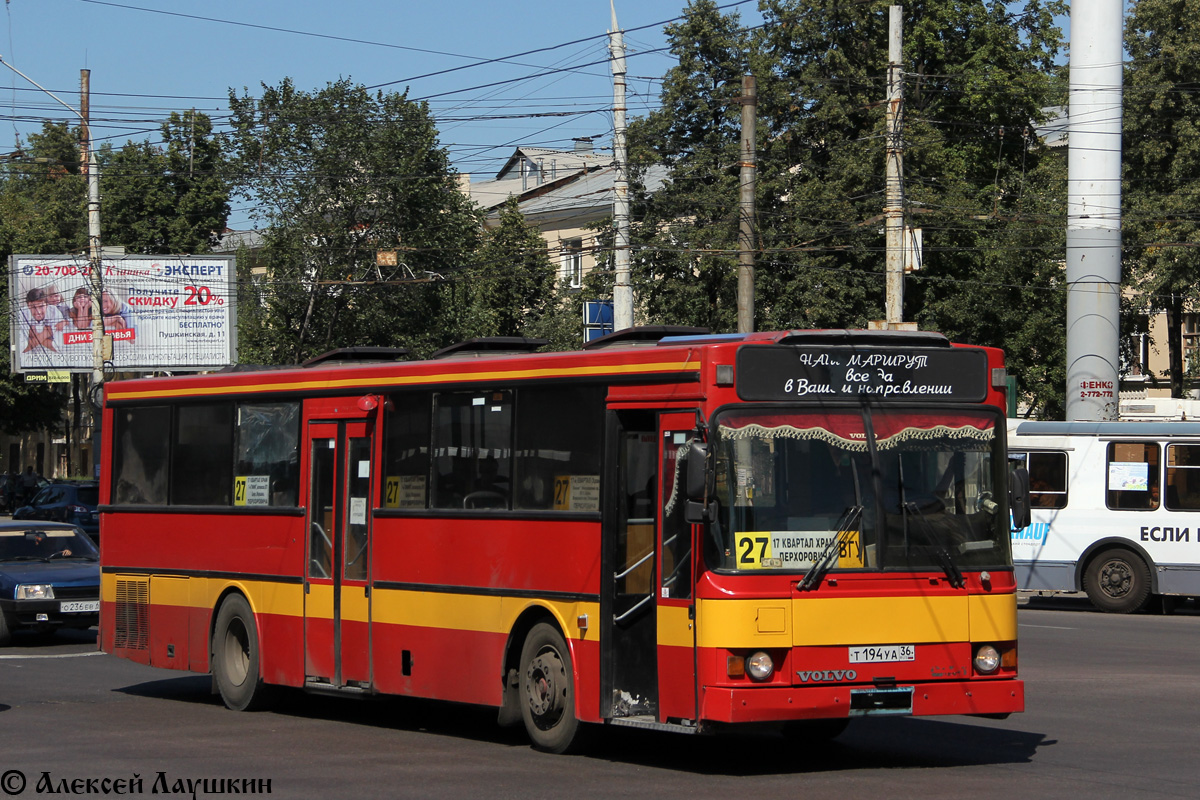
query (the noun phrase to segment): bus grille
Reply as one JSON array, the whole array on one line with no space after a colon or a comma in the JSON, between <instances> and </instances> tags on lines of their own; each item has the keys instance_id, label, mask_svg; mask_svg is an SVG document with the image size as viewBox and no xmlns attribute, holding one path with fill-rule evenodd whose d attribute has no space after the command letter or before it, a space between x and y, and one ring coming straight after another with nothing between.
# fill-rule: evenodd
<instances>
[{"instance_id":1,"label":"bus grille","mask_svg":"<svg viewBox=\"0 0 1200 800\"><path fill-rule=\"evenodd\" d=\"M128 580L118 579L116 583L116 600L114 634L114 645L115 649L146 650L148 640L149 580Z\"/></svg>"}]
</instances>

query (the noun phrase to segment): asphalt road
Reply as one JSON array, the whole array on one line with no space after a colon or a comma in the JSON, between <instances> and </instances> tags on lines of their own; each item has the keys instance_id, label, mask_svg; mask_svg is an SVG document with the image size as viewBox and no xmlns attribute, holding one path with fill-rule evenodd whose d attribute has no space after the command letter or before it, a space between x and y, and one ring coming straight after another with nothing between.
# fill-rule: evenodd
<instances>
[{"instance_id":1,"label":"asphalt road","mask_svg":"<svg viewBox=\"0 0 1200 800\"><path fill-rule=\"evenodd\" d=\"M21 637L0 652L0 797L93 794L160 794L208 796L199 780L219 789L222 778L279 797L606 798L910 798L1193 798L1200 792L1200 746L1195 725L1200 703L1200 612L1189 605L1172 615L1111 616L1094 612L1081 600L1035 600L1020 610L1020 670L1027 684L1027 711L1006 720L889 718L857 721L836 743L809 747L769 734L700 737L618 730L601 730L585 756L550 756L531 750L521 731L500 730L488 710L395 698L359 701L289 693L275 712L228 712L211 693L207 676L151 669L96 653L94 630L51 637Z\"/></svg>"}]
</instances>

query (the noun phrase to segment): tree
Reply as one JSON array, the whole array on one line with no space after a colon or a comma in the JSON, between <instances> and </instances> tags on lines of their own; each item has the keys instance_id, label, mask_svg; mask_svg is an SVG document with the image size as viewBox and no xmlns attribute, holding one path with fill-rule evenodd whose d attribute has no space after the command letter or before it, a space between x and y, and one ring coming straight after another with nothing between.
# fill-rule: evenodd
<instances>
[{"instance_id":1,"label":"tree","mask_svg":"<svg viewBox=\"0 0 1200 800\"><path fill-rule=\"evenodd\" d=\"M421 355L446 343L454 327L438 324L464 298L452 281L470 261L479 240L480 219L466 195L459 191L446 151L438 145L436 130L427 106L395 93L374 94L343 80L311 93L297 90L289 79L276 86L265 86L261 100L231 93L232 129L226 142L232 155L235 192L257 203L265 237L260 262L269 278L261 307L244 314L239 339L246 359L289 364L342 345L406 345ZM396 267L378 267L380 253L396 254Z\"/></svg>"},{"instance_id":2,"label":"tree","mask_svg":"<svg viewBox=\"0 0 1200 800\"><path fill-rule=\"evenodd\" d=\"M737 209L739 148L741 76L746 72L750 41L736 14L721 14L714 0L693 0L686 10L684 19L665 28L670 48L679 63L664 76L660 109L630 125L628 139L637 224L631 235L634 252L632 278L643 316L652 321L730 329L736 319ZM659 192L645 191L646 171L659 162L670 168L670 180Z\"/></svg>"},{"instance_id":3,"label":"tree","mask_svg":"<svg viewBox=\"0 0 1200 800\"><path fill-rule=\"evenodd\" d=\"M528 225L520 211L515 197L510 197L499 210L499 224L485 233L468 280L470 302L467 338L475 336L527 336L531 326L536 326L556 306L555 270L549 258L545 242L535 229Z\"/></svg>"},{"instance_id":4,"label":"tree","mask_svg":"<svg viewBox=\"0 0 1200 800\"><path fill-rule=\"evenodd\" d=\"M756 315L760 327L860 327L884 314L885 77L887 64L887 13L885 4L848 4L832 0L764 0L766 24L751 37L709 0L696 0L668 34L679 64L665 78L661 110L630 130L637 158L666 163L672 172L664 191L640 203L644 277L654 275L645 308L651 318L731 329L737 198L737 93L747 64L758 80L758 137ZM1057 374L1063 351L1033 333L1063 331L1064 297L1056 285L1063 226L1053 203L1066 195L1059 162L1039 143L1033 128L1056 97L1053 64L1062 37L1052 18L1062 5L1031 0L1018 10L980 0L930 0L905 6L904 184L907 225L924 229L925 258L922 271L907 280L906 318L964 341L1006 347L1032 405L1043 411L1062 407L1063 383L1043 384L1037 370ZM1036 342L1036 354L1016 353Z\"/></svg>"},{"instance_id":5,"label":"tree","mask_svg":"<svg viewBox=\"0 0 1200 800\"><path fill-rule=\"evenodd\" d=\"M17 141L17 155L0 164L0 259L8 264L8 257L16 253L53 254L82 250L86 245L86 180L80 172L78 132L63 124L45 123L40 134L30 134L28 147ZM25 384L21 376L10 374L9 326L5 325L0 333L3 353L0 357L0 429L12 434L60 427L68 398L51 386ZM0 301L9 309L9 280L4 280L0 289Z\"/></svg>"},{"instance_id":6,"label":"tree","mask_svg":"<svg viewBox=\"0 0 1200 800\"><path fill-rule=\"evenodd\" d=\"M1185 370L1181 332L1184 312L1196 310L1200 301L1200 224L1195 210L1200 203L1200 101L1196 91L1200 83L1200 11L1195 2L1174 0L1142 0L1132 5L1125 32L1125 46L1131 57L1125 69L1123 141L1124 165L1124 235L1126 284L1134 289L1134 311L1146 315L1167 314L1169 377L1172 397L1186 397L1186 377L1195 375L1198 365L1195 361Z\"/></svg>"},{"instance_id":7,"label":"tree","mask_svg":"<svg viewBox=\"0 0 1200 800\"><path fill-rule=\"evenodd\" d=\"M162 126L163 145L131 141L118 151L107 148L102 153L103 194L104 208L101 237L104 243L124 246L131 252L143 254L187 254L208 252L225 229L229 211L229 195L223 154L208 117L193 110L183 114L173 113Z\"/></svg>"}]
</instances>

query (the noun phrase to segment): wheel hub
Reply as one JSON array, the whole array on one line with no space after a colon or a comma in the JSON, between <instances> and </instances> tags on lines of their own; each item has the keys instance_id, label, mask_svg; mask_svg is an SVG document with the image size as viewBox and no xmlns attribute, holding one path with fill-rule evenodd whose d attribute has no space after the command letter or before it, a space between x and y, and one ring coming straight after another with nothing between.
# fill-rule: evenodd
<instances>
[{"instance_id":1,"label":"wheel hub","mask_svg":"<svg viewBox=\"0 0 1200 800\"><path fill-rule=\"evenodd\" d=\"M1128 593L1131 587L1132 577L1125 564L1115 563L1105 564L1101 576L1101 585L1107 595L1118 597Z\"/></svg>"},{"instance_id":2,"label":"wheel hub","mask_svg":"<svg viewBox=\"0 0 1200 800\"><path fill-rule=\"evenodd\" d=\"M535 658L529 663L525 677L529 687L529 702L532 713L538 718L554 712L559 708L559 699L562 693L556 683L556 676L562 673L562 663L554 653L543 653Z\"/></svg>"}]
</instances>

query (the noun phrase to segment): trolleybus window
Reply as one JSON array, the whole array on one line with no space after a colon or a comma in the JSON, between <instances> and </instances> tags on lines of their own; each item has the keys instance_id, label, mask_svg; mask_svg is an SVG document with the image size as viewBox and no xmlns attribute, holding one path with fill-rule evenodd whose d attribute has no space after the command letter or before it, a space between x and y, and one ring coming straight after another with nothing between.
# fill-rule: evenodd
<instances>
[{"instance_id":1,"label":"trolleybus window","mask_svg":"<svg viewBox=\"0 0 1200 800\"><path fill-rule=\"evenodd\" d=\"M1026 454L1018 454L1025 460L1030 478L1030 501L1032 506L1046 508L1064 508L1067 504L1067 454L1063 452L1031 452Z\"/></svg>"},{"instance_id":2,"label":"trolleybus window","mask_svg":"<svg viewBox=\"0 0 1200 800\"><path fill-rule=\"evenodd\" d=\"M1167 449L1166 491L1165 504L1169 510L1200 510L1200 445L1184 444L1168 444Z\"/></svg>"},{"instance_id":3,"label":"trolleybus window","mask_svg":"<svg viewBox=\"0 0 1200 800\"><path fill-rule=\"evenodd\" d=\"M1155 442L1110 442L1107 448L1107 506L1112 509L1133 510L1155 510L1160 504L1159 465L1159 445Z\"/></svg>"}]
</instances>

